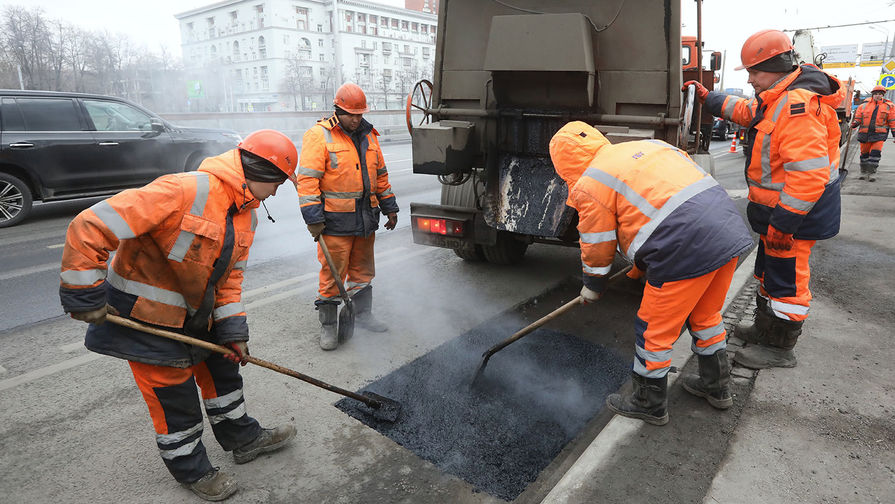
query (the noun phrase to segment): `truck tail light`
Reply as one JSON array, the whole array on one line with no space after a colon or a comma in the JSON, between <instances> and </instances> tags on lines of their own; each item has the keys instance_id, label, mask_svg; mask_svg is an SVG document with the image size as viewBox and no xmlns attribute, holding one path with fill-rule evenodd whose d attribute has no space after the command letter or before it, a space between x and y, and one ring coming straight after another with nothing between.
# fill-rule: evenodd
<instances>
[{"instance_id":1,"label":"truck tail light","mask_svg":"<svg viewBox=\"0 0 895 504\"><path fill-rule=\"evenodd\" d=\"M449 236L462 236L464 231L464 222L447 219L415 217L416 228L427 233L444 235Z\"/></svg>"}]
</instances>

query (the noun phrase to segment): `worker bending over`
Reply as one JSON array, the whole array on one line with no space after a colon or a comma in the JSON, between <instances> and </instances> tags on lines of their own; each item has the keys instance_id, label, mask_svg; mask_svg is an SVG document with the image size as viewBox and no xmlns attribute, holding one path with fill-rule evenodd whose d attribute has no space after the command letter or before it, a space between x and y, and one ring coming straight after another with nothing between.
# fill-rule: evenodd
<instances>
[{"instance_id":1,"label":"worker bending over","mask_svg":"<svg viewBox=\"0 0 895 504\"><path fill-rule=\"evenodd\" d=\"M379 134L363 116L368 110L365 94L357 84L346 83L337 90L334 100L334 115L318 122L304 134L297 183L302 215L312 237L325 240L338 272L337 278L331 271L318 244L318 259L321 264L318 293L315 304L322 327L319 342L321 349L332 350L339 345L336 326L340 292L336 282L342 282L347 278L347 290L356 311L356 325L372 332L386 332L389 327L372 316L372 280L375 274L374 243L381 212L387 215L386 229L392 230L396 227L398 206L390 185L384 158L377 138Z\"/></svg>"},{"instance_id":2,"label":"worker bending over","mask_svg":"<svg viewBox=\"0 0 895 504\"><path fill-rule=\"evenodd\" d=\"M735 335L750 344L734 354L735 363L754 369L796 366L794 349L808 315L811 298L809 256L815 242L838 235L840 223L840 129L835 109L844 99L845 91L837 79L812 65L797 66L792 44L784 33L776 30L762 30L749 37L742 47L741 58L755 92L755 98L749 99L709 91L694 80L684 84L696 86L698 96L712 114L748 127L749 148L746 153L746 180L749 189L747 215L753 230L761 236L753 273L760 282L754 324L737 326Z\"/></svg>"},{"instance_id":3,"label":"worker bending over","mask_svg":"<svg viewBox=\"0 0 895 504\"><path fill-rule=\"evenodd\" d=\"M667 424L667 374L671 366L672 346L686 325L692 336L692 350L698 355L699 375L685 379L686 390L707 400L714 407L724 409L732 405L726 349L726 333L720 312L737 264L737 257L753 245L747 229L724 189L681 150L659 140L632 141L613 145L595 128L578 121L566 124L552 139L549 148L555 170L569 186L568 204L577 210L584 279L581 295L587 303L598 300L606 288L606 281L617 247L635 264L629 277L646 276L643 298L635 320L635 356L632 375L633 391L632 395L611 394L606 405L615 413L657 425Z\"/></svg>"},{"instance_id":4,"label":"worker bending over","mask_svg":"<svg viewBox=\"0 0 895 504\"><path fill-rule=\"evenodd\" d=\"M262 130L250 134L234 149L204 160L198 171L163 176L142 188L126 190L81 212L69 225L62 261L60 295L63 308L74 319L88 322L85 345L91 351L128 360L155 427L157 447L166 466L175 479L205 500L223 501L238 489L234 478L212 466L202 442L203 419L196 385L202 390L202 401L215 437L225 451L232 451L237 464L251 461L260 454L280 448L295 436L296 430L292 424L266 430L247 414L238 362L248 354L249 335L245 308L241 302L242 280L257 221L255 210L261 201L276 193L278 186L294 175L298 153L290 139L278 131ZM110 312L154 327L177 332L229 347L236 353L227 356L103 321ZM117 251L110 265L106 265L111 251Z\"/></svg>"}]
</instances>

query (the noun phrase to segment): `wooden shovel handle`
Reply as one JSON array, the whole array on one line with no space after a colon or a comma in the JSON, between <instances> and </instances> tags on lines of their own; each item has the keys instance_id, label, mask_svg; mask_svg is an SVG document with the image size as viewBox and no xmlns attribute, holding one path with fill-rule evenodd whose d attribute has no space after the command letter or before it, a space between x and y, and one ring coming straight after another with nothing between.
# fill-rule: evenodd
<instances>
[{"instance_id":1,"label":"wooden shovel handle","mask_svg":"<svg viewBox=\"0 0 895 504\"><path fill-rule=\"evenodd\" d=\"M199 347L224 355L234 354L235 352L227 347L196 338L166 330L151 327L129 319L107 313L106 320L113 323L139 331ZM378 401L356 393L327 383L307 375L262 359L247 355L242 358L247 362L299 379L311 384L338 394L360 401L373 408L377 409L383 405Z\"/></svg>"}]
</instances>

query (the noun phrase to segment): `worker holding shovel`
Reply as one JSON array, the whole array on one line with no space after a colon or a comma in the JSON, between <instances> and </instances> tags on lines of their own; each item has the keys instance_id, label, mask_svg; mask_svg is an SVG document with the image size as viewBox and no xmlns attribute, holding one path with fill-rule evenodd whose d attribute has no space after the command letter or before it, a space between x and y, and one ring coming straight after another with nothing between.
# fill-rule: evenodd
<instances>
[{"instance_id":1,"label":"worker holding shovel","mask_svg":"<svg viewBox=\"0 0 895 504\"><path fill-rule=\"evenodd\" d=\"M606 287L606 282L617 248L635 264L629 276L645 275L647 282L635 322L635 356L632 375L633 391L632 395L611 394L606 405L615 413L657 425L667 424L667 374L671 366L672 346L686 324L692 336L692 350L698 355L699 375L685 378L685 389L705 399L716 408L728 408L732 403L729 387L729 365L726 352L726 333L720 312L734 273L738 256L751 248L752 242L746 226L724 189L681 150L659 140L631 141L613 145L596 129L580 121L568 123L553 136L549 148L555 170L569 186L568 204L578 211L583 277L582 299L589 303L599 299Z\"/></svg>"},{"instance_id":2,"label":"worker holding shovel","mask_svg":"<svg viewBox=\"0 0 895 504\"><path fill-rule=\"evenodd\" d=\"M196 384L201 388L204 406L215 437L225 451L232 451L237 465L287 444L297 433L292 424L266 430L247 414L238 363L249 354L246 344L249 338L245 309L240 300L243 275L257 220L255 209L287 179L293 179L298 158L296 148L288 136L273 130L260 130L249 135L234 149L204 161L198 171L164 176L141 188L124 191L81 212L69 226L62 262L60 296L63 308L72 318L90 323L84 344L92 351L128 360L136 382L148 406L156 432L156 441L163 461L176 480L205 500L224 500L238 489L233 477L212 467L202 443L203 421ZM229 347L234 352L226 356L124 326L103 323L110 313L159 329L176 332ZM107 266L111 250L117 253Z\"/></svg>"},{"instance_id":3,"label":"worker holding shovel","mask_svg":"<svg viewBox=\"0 0 895 504\"><path fill-rule=\"evenodd\" d=\"M343 298L352 317L338 316L339 322L353 322L356 310L356 324L363 329L375 332L385 332L389 327L372 315L372 280L375 274L374 243L381 213L388 216L384 228L391 230L396 227L398 206L389 181L383 155L377 138L379 134L362 115L369 110L363 90L356 84L346 83L337 90L334 99L334 115L318 122L304 134L298 175L296 184L303 218L311 235L318 241L318 258L321 264L318 295L315 303L322 329L318 343L323 350L334 350L340 342L339 334L345 339L352 332L336 327L339 299ZM340 284L347 278L347 289Z\"/></svg>"}]
</instances>

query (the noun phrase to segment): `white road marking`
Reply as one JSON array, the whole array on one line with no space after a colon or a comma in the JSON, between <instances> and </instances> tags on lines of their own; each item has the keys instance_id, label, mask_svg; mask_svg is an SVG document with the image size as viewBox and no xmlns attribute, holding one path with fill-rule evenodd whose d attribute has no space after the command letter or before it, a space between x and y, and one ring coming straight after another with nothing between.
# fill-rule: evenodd
<instances>
[{"instance_id":1,"label":"white road marking","mask_svg":"<svg viewBox=\"0 0 895 504\"><path fill-rule=\"evenodd\" d=\"M27 372L12 378L0 380L0 392L47 376L91 362L104 356L102 354L90 353ZM246 308L259 308L277 301L290 298L302 290L316 287L315 283L309 282L319 274L315 272L302 275L273 285L288 285L294 283L304 283L301 286L266 297L246 304ZM383 261L378 261L378 266L382 267L435 251L435 247L426 247L398 256L394 256L396 252L407 249L398 247L380 254L384 256L392 256ZM257 289L253 289L252 293L263 293L272 289L264 287ZM76 343L60 346L60 349L74 348ZM79 346L84 344L79 342Z\"/></svg>"},{"instance_id":2,"label":"white road marking","mask_svg":"<svg viewBox=\"0 0 895 504\"><path fill-rule=\"evenodd\" d=\"M0 366L0 374L3 374L7 372L7 370L2 366Z\"/></svg>"},{"instance_id":3,"label":"white road marking","mask_svg":"<svg viewBox=\"0 0 895 504\"><path fill-rule=\"evenodd\" d=\"M104 356L100 354L93 353L66 360L49 366L47 366L4 380L0 380L0 391L10 389L18 386L56 373L61 371L79 366L94 361Z\"/></svg>"},{"instance_id":4,"label":"white road marking","mask_svg":"<svg viewBox=\"0 0 895 504\"><path fill-rule=\"evenodd\" d=\"M61 248L65 246L65 243L60 243L62 244L49 245L45 248L52 249Z\"/></svg>"},{"instance_id":5,"label":"white road marking","mask_svg":"<svg viewBox=\"0 0 895 504\"><path fill-rule=\"evenodd\" d=\"M76 351L76 350L85 348L83 340L73 343L69 344L60 346L59 349L66 353L70 353Z\"/></svg>"},{"instance_id":6,"label":"white road marking","mask_svg":"<svg viewBox=\"0 0 895 504\"><path fill-rule=\"evenodd\" d=\"M61 270L61 262L54 262L13 270L6 272L0 273L0 280L7 280L9 279L52 270Z\"/></svg>"}]
</instances>

